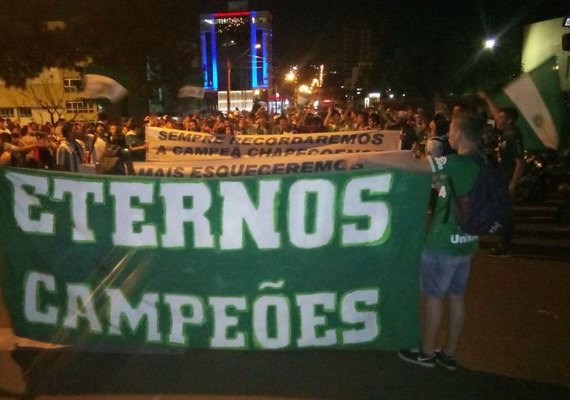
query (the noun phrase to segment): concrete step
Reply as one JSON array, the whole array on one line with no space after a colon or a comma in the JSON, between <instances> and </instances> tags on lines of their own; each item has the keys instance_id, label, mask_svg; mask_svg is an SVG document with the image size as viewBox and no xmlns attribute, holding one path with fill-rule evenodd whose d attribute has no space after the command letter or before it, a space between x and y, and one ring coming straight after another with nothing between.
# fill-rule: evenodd
<instances>
[{"instance_id":1,"label":"concrete step","mask_svg":"<svg viewBox=\"0 0 570 400\"><path fill-rule=\"evenodd\" d=\"M562 248L562 249L566 248L570 250L570 237L567 237L555 240L548 237L531 237L517 236L515 233L512 243L521 246L538 246L549 247L553 249L553 250ZM489 243L493 244L499 242L499 236L493 235L485 235L480 238L480 242Z\"/></svg>"},{"instance_id":2,"label":"concrete step","mask_svg":"<svg viewBox=\"0 0 570 400\"><path fill-rule=\"evenodd\" d=\"M567 261L570 267L570 238L566 238L562 240L538 239L534 238L518 237L515 236L511 245L511 255L514 257L520 257L542 259L563 261ZM489 250L493 245L497 244L499 240L498 236L487 235L480 237L480 249L485 250Z\"/></svg>"},{"instance_id":3,"label":"concrete step","mask_svg":"<svg viewBox=\"0 0 570 400\"><path fill-rule=\"evenodd\" d=\"M559 206L547 205L534 205L536 206L514 207L515 216L519 217L538 216L554 216L558 213Z\"/></svg>"},{"instance_id":4,"label":"concrete step","mask_svg":"<svg viewBox=\"0 0 570 400\"><path fill-rule=\"evenodd\" d=\"M570 226L570 219L560 220L560 214L561 206L565 203L561 200L552 200L538 204L532 205L516 206L514 210L515 212L515 219L517 222L530 223L558 223Z\"/></svg>"},{"instance_id":5,"label":"concrete step","mask_svg":"<svg viewBox=\"0 0 570 400\"><path fill-rule=\"evenodd\" d=\"M516 222L515 227L515 237L521 237L550 240L559 240L570 239L570 224L540 223Z\"/></svg>"}]
</instances>

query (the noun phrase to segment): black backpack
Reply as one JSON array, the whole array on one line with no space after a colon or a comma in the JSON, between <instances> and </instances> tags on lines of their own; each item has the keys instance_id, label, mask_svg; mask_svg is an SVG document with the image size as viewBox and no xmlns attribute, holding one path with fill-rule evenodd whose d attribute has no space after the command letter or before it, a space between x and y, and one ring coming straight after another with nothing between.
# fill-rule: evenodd
<instances>
[{"instance_id":1,"label":"black backpack","mask_svg":"<svg viewBox=\"0 0 570 400\"><path fill-rule=\"evenodd\" d=\"M134 175L134 170L132 162L127 151L119 145L115 144L106 144L104 152L96 164L96 170L97 174L118 175Z\"/></svg>"},{"instance_id":2,"label":"black backpack","mask_svg":"<svg viewBox=\"0 0 570 400\"><path fill-rule=\"evenodd\" d=\"M504 229L507 218L513 211L512 204L509 193L507 181L499 169L490 162L481 154L477 154L474 158L477 162L480 168L478 176L473 187L469 193L465 196L458 198L451 180L449 182L452 197L452 201L455 201L455 212L456 220L463 231L468 234L473 235L480 235L489 233L498 234Z\"/></svg>"}]
</instances>

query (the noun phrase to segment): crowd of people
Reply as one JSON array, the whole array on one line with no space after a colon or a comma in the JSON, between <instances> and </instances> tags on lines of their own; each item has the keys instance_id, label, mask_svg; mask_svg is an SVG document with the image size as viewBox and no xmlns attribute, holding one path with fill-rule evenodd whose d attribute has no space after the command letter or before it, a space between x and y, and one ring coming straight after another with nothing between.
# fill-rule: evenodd
<instances>
[{"instance_id":1,"label":"crowd of people","mask_svg":"<svg viewBox=\"0 0 570 400\"><path fill-rule=\"evenodd\" d=\"M475 111L475 107L457 103L449 106L442 103L431 112L422 107L402 107L395 109L378 105L364 109L354 110L349 102L345 107L332 106L320 111L307 107L279 114L271 113L259 105L250 111L236 109L232 112L202 112L180 118L167 115L150 114L140 122L128 117L118 121L109 121L104 115L96 122L81 122L60 120L53 124L49 123L40 124L33 122L23 126L13 121L0 119L0 164L31 168L51 169L74 172L79 171L81 164L99 165L113 157L124 160L126 163L118 162L107 172L120 174L129 173L129 161L145 161L146 147L144 125L219 135L266 135L290 133L295 134L323 132L372 130L381 129L401 131L401 148L415 151L417 157L446 155L453 152L447 139L452 116L463 110L469 109ZM498 161L498 150L499 136L497 130L488 124L480 147L491 157Z\"/></svg>"},{"instance_id":2,"label":"crowd of people","mask_svg":"<svg viewBox=\"0 0 570 400\"><path fill-rule=\"evenodd\" d=\"M112 121L82 122L67 121L63 118L53 124L49 123L39 124L34 122L24 125L0 117L0 165L8 165L18 167L54 170L72 172L79 172L81 164L99 165L104 157L117 157L131 161L145 160L146 144L144 140L144 131L131 119L126 119L120 123ZM127 172L119 170L115 173L123 173ZM123 156L128 153L128 157Z\"/></svg>"}]
</instances>

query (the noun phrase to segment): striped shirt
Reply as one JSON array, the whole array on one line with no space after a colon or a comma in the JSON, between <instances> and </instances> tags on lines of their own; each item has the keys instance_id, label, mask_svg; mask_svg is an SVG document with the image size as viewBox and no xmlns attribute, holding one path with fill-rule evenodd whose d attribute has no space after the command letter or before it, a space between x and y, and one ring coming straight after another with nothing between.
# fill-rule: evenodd
<instances>
[{"instance_id":1,"label":"striped shirt","mask_svg":"<svg viewBox=\"0 0 570 400\"><path fill-rule=\"evenodd\" d=\"M82 148L77 142L71 143L66 140L62 141L57 149L56 156L56 162L63 170L73 172L78 172L79 168L79 164L81 164L84 157Z\"/></svg>"}]
</instances>

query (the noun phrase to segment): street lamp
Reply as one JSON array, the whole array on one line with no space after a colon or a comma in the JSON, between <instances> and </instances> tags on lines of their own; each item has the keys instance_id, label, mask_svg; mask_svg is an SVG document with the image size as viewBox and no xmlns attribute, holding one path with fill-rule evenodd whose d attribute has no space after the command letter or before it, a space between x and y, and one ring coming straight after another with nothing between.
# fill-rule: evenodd
<instances>
[{"instance_id":1,"label":"street lamp","mask_svg":"<svg viewBox=\"0 0 570 400\"><path fill-rule=\"evenodd\" d=\"M293 66L285 75L285 81L293 85L293 98L292 100L294 104L297 104L297 66Z\"/></svg>"},{"instance_id":2,"label":"street lamp","mask_svg":"<svg viewBox=\"0 0 570 400\"><path fill-rule=\"evenodd\" d=\"M230 102L231 80L231 74L232 62L228 57L227 62L227 94L226 92L227 98L227 113L229 114L231 108L230 106ZM250 48L248 48L233 60L233 63L237 62L239 59L249 52ZM261 48L261 44L255 44L254 48L256 49L260 49Z\"/></svg>"},{"instance_id":3,"label":"street lamp","mask_svg":"<svg viewBox=\"0 0 570 400\"><path fill-rule=\"evenodd\" d=\"M485 39L484 45L485 49L487 49L491 50L495 47L496 43L495 39L490 38L486 40Z\"/></svg>"}]
</instances>

